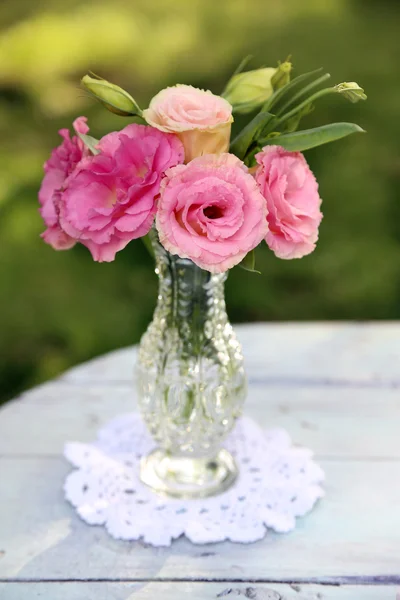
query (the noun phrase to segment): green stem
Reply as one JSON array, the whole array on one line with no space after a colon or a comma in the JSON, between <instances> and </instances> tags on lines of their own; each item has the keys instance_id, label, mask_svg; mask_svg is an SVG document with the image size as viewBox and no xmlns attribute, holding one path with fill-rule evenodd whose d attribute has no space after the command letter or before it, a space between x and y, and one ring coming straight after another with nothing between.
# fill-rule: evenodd
<instances>
[{"instance_id":1,"label":"green stem","mask_svg":"<svg viewBox=\"0 0 400 600\"><path fill-rule=\"evenodd\" d=\"M292 90L299 86L302 82L316 74L321 72L322 68L319 68L309 73L305 73L296 77L290 82L281 88L275 91L273 95L267 100L262 109L262 111L272 112L271 109L284 97L288 94L292 92Z\"/></svg>"},{"instance_id":2,"label":"green stem","mask_svg":"<svg viewBox=\"0 0 400 600\"><path fill-rule=\"evenodd\" d=\"M294 116L306 106L310 104L319 98L332 93L337 93L337 91L334 87L331 87L320 90L305 100L293 109L284 115L279 119L273 123L275 130L292 117Z\"/></svg>"},{"instance_id":3,"label":"green stem","mask_svg":"<svg viewBox=\"0 0 400 600\"><path fill-rule=\"evenodd\" d=\"M324 82L330 78L330 74L327 73L322 76L309 84L301 90L285 103L277 112L277 116L281 115L292 105L298 100L305 95L311 90Z\"/></svg>"},{"instance_id":4,"label":"green stem","mask_svg":"<svg viewBox=\"0 0 400 600\"><path fill-rule=\"evenodd\" d=\"M150 235L152 235L150 233L140 239L142 240L142 242L146 248L150 256L151 256L154 260L155 256L154 250L152 242Z\"/></svg>"}]
</instances>

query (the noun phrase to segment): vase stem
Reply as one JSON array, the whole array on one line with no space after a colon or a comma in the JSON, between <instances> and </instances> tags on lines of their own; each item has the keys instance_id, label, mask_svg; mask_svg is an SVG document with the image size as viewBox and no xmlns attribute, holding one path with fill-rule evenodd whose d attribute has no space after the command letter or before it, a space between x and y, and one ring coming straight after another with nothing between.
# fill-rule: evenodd
<instances>
[{"instance_id":1,"label":"vase stem","mask_svg":"<svg viewBox=\"0 0 400 600\"><path fill-rule=\"evenodd\" d=\"M141 460L141 480L158 493L178 498L201 498L220 493L230 487L237 477L237 466L231 454L222 448L216 455L209 457L192 458L185 456L174 456L161 449L157 449Z\"/></svg>"}]
</instances>

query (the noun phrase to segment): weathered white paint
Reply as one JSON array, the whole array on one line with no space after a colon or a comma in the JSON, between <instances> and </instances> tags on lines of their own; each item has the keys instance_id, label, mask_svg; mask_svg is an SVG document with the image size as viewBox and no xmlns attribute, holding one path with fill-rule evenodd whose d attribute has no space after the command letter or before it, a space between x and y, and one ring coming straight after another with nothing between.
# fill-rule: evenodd
<instances>
[{"instance_id":1,"label":"weathered white paint","mask_svg":"<svg viewBox=\"0 0 400 600\"><path fill-rule=\"evenodd\" d=\"M135 583L57 582L48 583L38 582L33 584L21 583L14 583L0 584L0 600L33 600L37 598L52 600L178 600L182 598L193 600L244 600L249 597L255 600L396 600L396 586L326 586L302 584L293 586L272 583L266 584L233 584L228 582L210 583L163 583L155 582Z\"/></svg>"},{"instance_id":2,"label":"weathered white paint","mask_svg":"<svg viewBox=\"0 0 400 600\"><path fill-rule=\"evenodd\" d=\"M289 600L362 600L395 599L396 584L400 589L400 444L399 427L400 405L400 325L395 323L329 324L266 324L237 327L246 355L251 389L245 411L263 426L286 427L295 442L313 448L327 475L326 497L291 535L269 534L265 540L249 546L228 543L197 547L182 539L169 548L153 549L142 544L113 541L102 528L92 528L81 522L63 499L61 485L70 467L59 457L65 440L90 441L98 428L116 414L135 409L135 397L131 382L135 349L124 349L73 369L58 380L35 389L0 410L0 596L0 600L22 600L34 598L80 600L174 598L213 598L232 587L233 592L223 598L245 597L246 587L255 587L256 599L285 597ZM300 584L301 590L282 583L297 582L353 582L339 587ZM210 580L214 583L190 583L176 580Z\"/></svg>"},{"instance_id":3,"label":"weathered white paint","mask_svg":"<svg viewBox=\"0 0 400 600\"><path fill-rule=\"evenodd\" d=\"M251 385L245 407L245 413L254 418L264 427L284 427L289 431L294 442L312 448L317 456L337 458L400 458L399 424L400 420L400 390L367 388L323 386L319 385L305 387L274 385ZM93 441L100 426L115 416L136 409L135 391L132 384L103 384L89 385L56 381L37 388L19 399L7 404L0 413L0 455L13 455L31 453L59 456L66 440ZM26 424L21 431L21 424L25 420Z\"/></svg>"},{"instance_id":4,"label":"weathered white paint","mask_svg":"<svg viewBox=\"0 0 400 600\"><path fill-rule=\"evenodd\" d=\"M400 495L400 461L380 461L375 463L355 461L321 461L326 474L326 496L309 515L300 520L295 532L285 535L269 533L264 541L249 545L226 543L197 547L184 539L177 540L171 548L154 549L139 543L119 542L110 538L103 528L88 526L77 518L74 511L63 499L61 487L69 466L60 458L2 458L0 462L2 481L8 482L2 494L3 509L0 516L0 548L6 552L0 561L0 577L54 578L65 579L75 578L158 579L184 578L195 579L251 579L288 581L315 578L324 581L355 576L372 579L375 575L400 575L400 513L398 506ZM47 532L52 531L59 536L60 526L63 534L54 544L44 544L41 552L37 540L48 540Z\"/></svg>"}]
</instances>

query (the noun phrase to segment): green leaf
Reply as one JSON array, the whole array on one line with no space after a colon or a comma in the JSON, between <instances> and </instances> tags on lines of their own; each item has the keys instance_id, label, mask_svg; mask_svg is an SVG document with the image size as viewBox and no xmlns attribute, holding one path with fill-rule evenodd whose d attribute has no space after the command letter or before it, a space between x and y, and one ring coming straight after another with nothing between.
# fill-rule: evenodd
<instances>
[{"instance_id":1,"label":"green leaf","mask_svg":"<svg viewBox=\"0 0 400 600\"><path fill-rule=\"evenodd\" d=\"M247 271L259 274L261 274L261 272L255 269L255 250L253 250L249 252L239 264L238 266Z\"/></svg>"},{"instance_id":2,"label":"green leaf","mask_svg":"<svg viewBox=\"0 0 400 600\"><path fill-rule=\"evenodd\" d=\"M259 139L265 139L268 133L278 130L277 126L281 123L287 123L285 130L292 131L296 129L301 118L310 111L310 103L305 101L285 115L278 117L271 112L271 108L284 98L304 82L320 73L322 69L320 68L311 72L300 75L274 93L264 105L261 111L242 131L233 141L229 150L243 160L255 140L260 146ZM332 90L322 90L313 96L322 95ZM321 78L318 78L317 82L321 83Z\"/></svg>"},{"instance_id":3,"label":"green leaf","mask_svg":"<svg viewBox=\"0 0 400 600\"><path fill-rule=\"evenodd\" d=\"M365 132L362 128L355 124L351 123L334 123L312 129L299 131L278 136L280 137L267 138L259 142L264 145L278 145L290 151L302 151L335 141L354 133L359 132Z\"/></svg>"},{"instance_id":4,"label":"green leaf","mask_svg":"<svg viewBox=\"0 0 400 600\"><path fill-rule=\"evenodd\" d=\"M255 112L256 109L259 108L259 105L255 105L255 101L249 101L251 102L247 102L237 103L232 106L232 112L235 114L247 114L251 112Z\"/></svg>"},{"instance_id":5,"label":"green leaf","mask_svg":"<svg viewBox=\"0 0 400 600\"><path fill-rule=\"evenodd\" d=\"M275 116L267 112L261 112L255 116L241 132L237 136L230 145L230 152L234 154L239 158L243 160L252 142L264 129L269 122L275 118Z\"/></svg>"},{"instance_id":6,"label":"green leaf","mask_svg":"<svg viewBox=\"0 0 400 600\"><path fill-rule=\"evenodd\" d=\"M99 154L101 152L96 147L99 142L100 141L91 136L84 134L78 132L77 134L82 141L89 150L95 155Z\"/></svg>"}]
</instances>

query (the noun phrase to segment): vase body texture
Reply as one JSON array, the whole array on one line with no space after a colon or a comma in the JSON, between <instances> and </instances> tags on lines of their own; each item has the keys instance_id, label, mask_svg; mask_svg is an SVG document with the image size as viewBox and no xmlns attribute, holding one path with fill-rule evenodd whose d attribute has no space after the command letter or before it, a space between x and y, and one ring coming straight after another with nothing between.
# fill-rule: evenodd
<instances>
[{"instance_id":1,"label":"vase body texture","mask_svg":"<svg viewBox=\"0 0 400 600\"><path fill-rule=\"evenodd\" d=\"M224 294L225 274L213 274L201 269L191 261L168 253L159 242L154 230L150 234L154 251L159 285L157 304L152 321L140 342L136 371L140 412L149 430L158 445L158 449L142 460L141 480L159 493L177 497L201 497L219 493L231 485L237 475L236 466L230 454L222 448L223 441L232 429L241 411L246 396L247 386L241 347L227 317Z\"/></svg>"}]
</instances>

